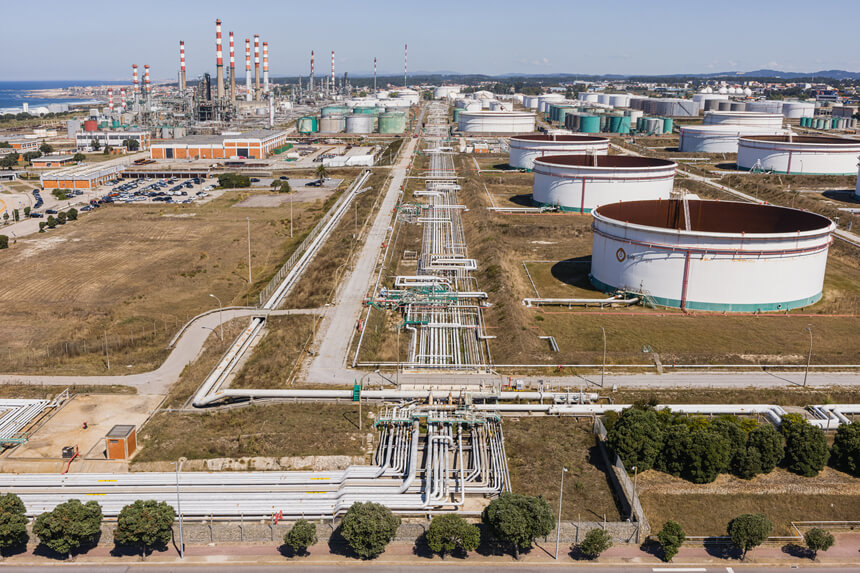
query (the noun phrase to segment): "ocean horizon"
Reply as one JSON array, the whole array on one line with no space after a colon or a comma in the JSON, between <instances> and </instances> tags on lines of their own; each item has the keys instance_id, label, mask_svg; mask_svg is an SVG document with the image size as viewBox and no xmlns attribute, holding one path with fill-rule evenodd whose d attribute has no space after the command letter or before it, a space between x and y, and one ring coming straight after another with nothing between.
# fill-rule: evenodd
<instances>
[{"instance_id":1,"label":"ocean horizon","mask_svg":"<svg viewBox=\"0 0 860 573\"><path fill-rule=\"evenodd\" d=\"M131 82L104 80L58 81L49 80L45 81L0 81L0 113L14 113L14 110L20 110L25 102L31 107L34 107L60 103L73 104L87 103L93 101L65 97L55 98L34 97L29 94L34 90L59 89L77 86L83 87L105 85L127 85Z\"/></svg>"}]
</instances>

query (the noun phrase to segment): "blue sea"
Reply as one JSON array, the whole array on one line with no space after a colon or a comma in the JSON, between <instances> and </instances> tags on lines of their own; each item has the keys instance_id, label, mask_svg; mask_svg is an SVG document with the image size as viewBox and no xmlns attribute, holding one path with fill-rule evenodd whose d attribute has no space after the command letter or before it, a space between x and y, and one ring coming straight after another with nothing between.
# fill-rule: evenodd
<instances>
[{"instance_id":1,"label":"blue sea","mask_svg":"<svg viewBox=\"0 0 860 573\"><path fill-rule=\"evenodd\" d=\"M88 101L74 98L60 98L56 99L32 97L28 93L33 90L65 88L75 86L123 85L131 82L103 81L0 81L0 113L8 113L16 109L20 110L25 101L31 107L56 103L80 104Z\"/></svg>"}]
</instances>

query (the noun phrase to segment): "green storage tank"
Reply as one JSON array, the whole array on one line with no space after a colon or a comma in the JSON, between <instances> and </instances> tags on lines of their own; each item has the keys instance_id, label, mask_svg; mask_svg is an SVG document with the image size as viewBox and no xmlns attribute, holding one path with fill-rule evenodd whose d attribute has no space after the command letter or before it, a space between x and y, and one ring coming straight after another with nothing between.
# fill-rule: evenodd
<instances>
[{"instance_id":1,"label":"green storage tank","mask_svg":"<svg viewBox=\"0 0 860 573\"><path fill-rule=\"evenodd\" d=\"M381 111L376 107L367 107L361 106L359 107L355 107L353 111L355 115L356 114L377 114Z\"/></svg>"},{"instance_id":2,"label":"green storage tank","mask_svg":"<svg viewBox=\"0 0 860 573\"><path fill-rule=\"evenodd\" d=\"M345 106L331 105L333 106L325 106L321 108L321 117L327 117L335 115L349 115L349 108Z\"/></svg>"},{"instance_id":3,"label":"green storage tank","mask_svg":"<svg viewBox=\"0 0 860 573\"><path fill-rule=\"evenodd\" d=\"M458 119L461 112L464 111L462 108L455 108L453 111L453 122L458 122Z\"/></svg>"},{"instance_id":4,"label":"green storage tank","mask_svg":"<svg viewBox=\"0 0 860 573\"><path fill-rule=\"evenodd\" d=\"M403 112L388 112L379 116L379 134L395 134L404 132L406 127L406 114Z\"/></svg>"},{"instance_id":5,"label":"green storage tank","mask_svg":"<svg viewBox=\"0 0 860 573\"><path fill-rule=\"evenodd\" d=\"M622 116L618 115L610 115L608 119L609 119L608 126L608 131L611 133L621 133Z\"/></svg>"},{"instance_id":6,"label":"green storage tank","mask_svg":"<svg viewBox=\"0 0 860 573\"><path fill-rule=\"evenodd\" d=\"M618 133L623 134L629 134L631 125L630 116L625 115L621 117L621 125L620 129Z\"/></svg>"},{"instance_id":7,"label":"green storage tank","mask_svg":"<svg viewBox=\"0 0 860 573\"><path fill-rule=\"evenodd\" d=\"M316 116L305 116L298 119L296 124L297 126L297 132L306 134L318 132L318 122Z\"/></svg>"},{"instance_id":8,"label":"green storage tank","mask_svg":"<svg viewBox=\"0 0 860 573\"><path fill-rule=\"evenodd\" d=\"M600 118L596 116L590 115L582 115L580 118L579 127L579 131L583 133L600 133Z\"/></svg>"},{"instance_id":9,"label":"green storage tank","mask_svg":"<svg viewBox=\"0 0 860 573\"><path fill-rule=\"evenodd\" d=\"M663 119L663 133L671 133L673 128L673 119L668 117L664 118Z\"/></svg>"},{"instance_id":10,"label":"green storage tank","mask_svg":"<svg viewBox=\"0 0 860 573\"><path fill-rule=\"evenodd\" d=\"M833 129L838 129L839 125L839 118L832 118L831 121L830 127Z\"/></svg>"}]
</instances>

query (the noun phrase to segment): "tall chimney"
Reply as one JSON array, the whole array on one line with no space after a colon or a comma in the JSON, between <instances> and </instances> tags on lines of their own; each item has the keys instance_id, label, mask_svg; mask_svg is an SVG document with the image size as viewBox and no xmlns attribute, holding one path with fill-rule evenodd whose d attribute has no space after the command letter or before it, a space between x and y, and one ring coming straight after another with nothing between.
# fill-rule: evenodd
<instances>
[{"instance_id":1,"label":"tall chimney","mask_svg":"<svg viewBox=\"0 0 860 573\"><path fill-rule=\"evenodd\" d=\"M335 52L336 51L332 50L331 55L331 72L330 85L329 87L330 93L334 94L336 90L335 75Z\"/></svg>"},{"instance_id":2,"label":"tall chimney","mask_svg":"<svg viewBox=\"0 0 860 573\"><path fill-rule=\"evenodd\" d=\"M144 67L144 91L147 98L151 96L150 70L150 67L147 63Z\"/></svg>"},{"instance_id":3,"label":"tall chimney","mask_svg":"<svg viewBox=\"0 0 860 573\"><path fill-rule=\"evenodd\" d=\"M113 90L112 88L108 88L108 100L109 110L111 114L112 114L114 110L113 95Z\"/></svg>"},{"instance_id":4,"label":"tall chimney","mask_svg":"<svg viewBox=\"0 0 860 573\"><path fill-rule=\"evenodd\" d=\"M260 46L259 35L255 34L254 39L254 59L255 99L260 100Z\"/></svg>"},{"instance_id":5,"label":"tall chimney","mask_svg":"<svg viewBox=\"0 0 860 573\"><path fill-rule=\"evenodd\" d=\"M180 41L179 45L180 49L180 68L179 87L181 95L184 95L186 90L186 73L185 50L185 46L184 41Z\"/></svg>"},{"instance_id":6,"label":"tall chimney","mask_svg":"<svg viewBox=\"0 0 860 573\"><path fill-rule=\"evenodd\" d=\"M245 78L246 80L246 101L251 101L252 99L251 67L250 43L250 39L246 38L245 43L246 74Z\"/></svg>"},{"instance_id":7,"label":"tall chimney","mask_svg":"<svg viewBox=\"0 0 860 573\"><path fill-rule=\"evenodd\" d=\"M125 111L127 107L126 96L126 90L125 86L120 88L121 106L121 111Z\"/></svg>"},{"instance_id":8,"label":"tall chimney","mask_svg":"<svg viewBox=\"0 0 860 573\"><path fill-rule=\"evenodd\" d=\"M378 58L374 57L373 66L373 79L374 77L373 86L373 90L375 94L377 91L377 59Z\"/></svg>"},{"instance_id":9,"label":"tall chimney","mask_svg":"<svg viewBox=\"0 0 860 573\"><path fill-rule=\"evenodd\" d=\"M135 99L138 99L139 90L138 65L133 63L132 67L133 77L133 94Z\"/></svg>"},{"instance_id":10,"label":"tall chimney","mask_svg":"<svg viewBox=\"0 0 860 573\"><path fill-rule=\"evenodd\" d=\"M217 65L216 70L217 92L217 97L220 101L225 95L224 90L223 63L222 41L221 20L217 18L216 23L216 61Z\"/></svg>"},{"instance_id":11,"label":"tall chimney","mask_svg":"<svg viewBox=\"0 0 860 573\"><path fill-rule=\"evenodd\" d=\"M269 93L269 80L268 57L268 43L263 41L263 82L264 86L262 91L267 94Z\"/></svg>"},{"instance_id":12,"label":"tall chimney","mask_svg":"<svg viewBox=\"0 0 860 573\"><path fill-rule=\"evenodd\" d=\"M404 43L404 88L408 87L407 86L407 61L408 45Z\"/></svg>"},{"instance_id":13,"label":"tall chimney","mask_svg":"<svg viewBox=\"0 0 860 573\"><path fill-rule=\"evenodd\" d=\"M231 100L235 102L236 98L235 64L234 36L232 30L229 34L229 48L230 70L230 92Z\"/></svg>"},{"instance_id":14,"label":"tall chimney","mask_svg":"<svg viewBox=\"0 0 860 573\"><path fill-rule=\"evenodd\" d=\"M309 93L313 95L314 87L314 52L312 49L311 54L310 68L309 89Z\"/></svg>"}]
</instances>

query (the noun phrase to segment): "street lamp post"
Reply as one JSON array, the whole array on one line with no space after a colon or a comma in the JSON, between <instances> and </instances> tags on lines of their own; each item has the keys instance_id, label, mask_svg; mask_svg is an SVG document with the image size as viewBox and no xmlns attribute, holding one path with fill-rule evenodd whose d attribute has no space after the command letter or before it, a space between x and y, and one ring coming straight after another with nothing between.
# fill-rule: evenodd
<instances>
[{"instance_id":1,"label":"street lamp post","mask_svg":"<svg viewBox=\"0 0 860 573\"><path fill-rule=\"evenodd\" d=\"M601 389L604 385L605 370L606 360L606 335L604 327L601 326L600 328L602 332L603 340L603 356L601 376Z\"/></svg>"},{"instance_id":2,"label":"street lamp post","mask_svg":"<svg viewBox=\"0 0 860 573\"><path fill-rule=\"evenodd\" d=\"M219 307L219 313L220 339L223 343L224 336L223 338L223 306L219 298L215 295L210 293L209 297L215 298L218 303Z\"/></svg>"},{"instance_id":3,"label":"street lamp post","mask_svg":"<svg viewBox=\"0 0 860 573\"><path fill-rule=\"evenodd\" d=\"M812 330L811 329L811 324L806 327L806 329L809 333L810 342L807 362L806 369L803 382L803 386L806 387L807 383L807 380L811 363L811 358L813 342Z\"/></svg>"},{"instance_id":4,"label":"street lamp post","mask_svg":"<svg viewBox=\"0 0 860 573\"><path fill-rule=\"evenodd\" d=\"M180 559L184 559L184 545L183 526L183 522L180 501L180 496L179 475L181 471L182 465L187 458L182 457L175 463L177 464L176 477L177 510L179 521L179 545Z\"/></svg>"},{"instance_id":5,"label":"street lamp post","mask_svg":"<svg viewBox=\"0 0 860 573\"><path fill-rule=\"evenodd\" d=\"M250 217L246 217L247 225L247 231L248 253L248 266L249 280L249 284L252 284L251 258L251 245L250 222Z\"/></svg>"},{"instance_id":6,"label":"street lamp post","mask_svg":"<svg viewBox=\"0 0 860 573\"><path fill-rule=\"evenodd\" d=\"M557 534L555 554L555 559L558 560L560 537L561 516L562 510L563 490L564 474L569 470L565 467L562 468L560 494L558 515L557 530Z\"/></svg>"},{"instance_id":7,"label":"street lamp post","mask_svg":"<svg viewBox=\"0 0 860 573\"><path fill-rule=\"evenodd\" d=\"M633 494L632 498L631 509L631 519L633 518L635 511L635 507L637 495L637 487L638 467L633 465L634 475Z\"/></svg>"},{"instance_id":8,"label":"street lamp post","mask_svg":"<svg viewBox=\"0 0 860 573\"><path fill-rule=\"evenodd\" d=\"M104 330L105 346L106 360L107 370L110 370L110 362L109 351L108 340L106 330L105 328Z\"/></svg>"}]
</instances>

